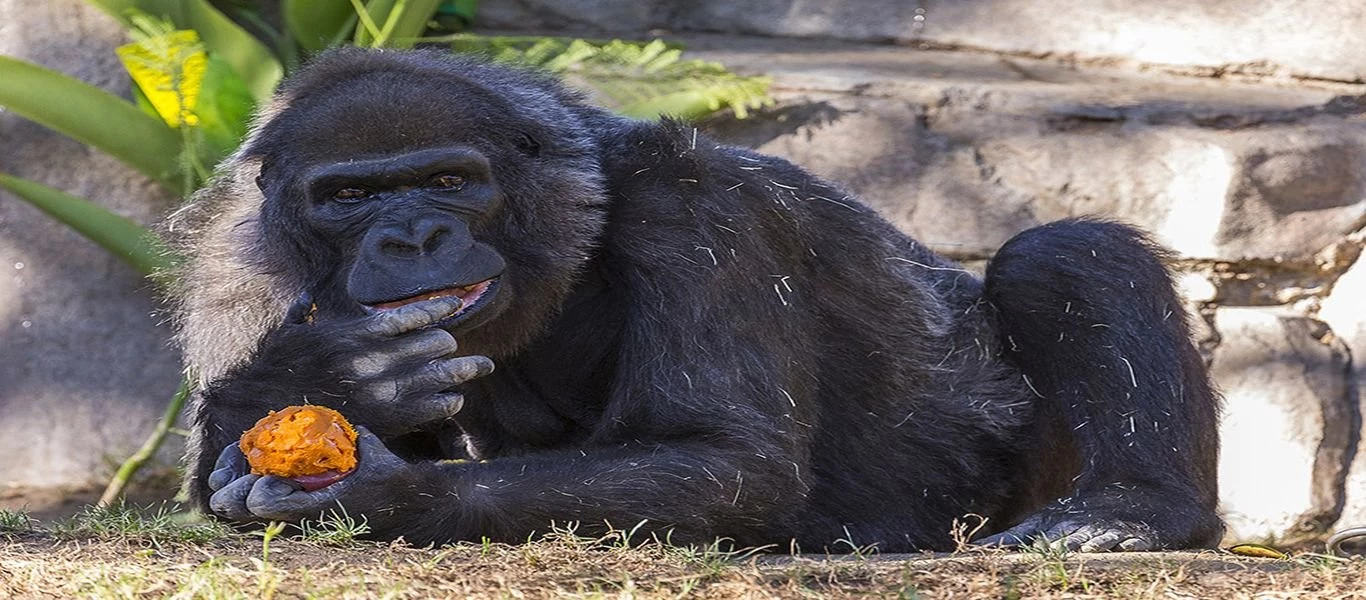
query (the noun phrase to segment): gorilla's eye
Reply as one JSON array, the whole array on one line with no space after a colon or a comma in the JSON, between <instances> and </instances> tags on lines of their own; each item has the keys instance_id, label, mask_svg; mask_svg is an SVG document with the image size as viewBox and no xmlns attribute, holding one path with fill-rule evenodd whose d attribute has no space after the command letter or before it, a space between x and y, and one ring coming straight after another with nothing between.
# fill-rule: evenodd
<instances>
[{"instance_id":1,"label":"gorilla's eye","mask_svg":"<svg viewBox=\"0 0 1366 600\"><path fill-rule=\"evenodd\" d=\"M365 199L370 196L370 192L366 189L354 187L347 187L338 190L332 194L332 200L342 203L355 203Z\"/></svg>"},{"instance_id":2,"label":"gorilla's eye","mask_svg":"<svg viewBox=\"0 0 1366 600\"><path fill-rule=\"evenodd\" d=\"M452 190L456 190L462 188L465 182L464 178L458 175L450 174L443 174L433 177L430 181L430 186L441 189Z\"/></svg>"}]
</instances>

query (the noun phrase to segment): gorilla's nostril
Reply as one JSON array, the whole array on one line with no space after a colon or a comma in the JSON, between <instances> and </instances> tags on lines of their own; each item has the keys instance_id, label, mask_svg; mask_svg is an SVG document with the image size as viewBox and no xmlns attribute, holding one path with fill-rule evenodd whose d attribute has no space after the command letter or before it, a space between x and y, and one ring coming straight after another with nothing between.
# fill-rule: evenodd
<instances>
[{"instance_id":1,"label":"gorilla's nostril","mask_svg":"<svg viewBox=\"0 0 1366 600\"><path fill-rule=\"evenodd\" d=\"M423 253L430 253L437 250L451 231L446 226L440 226L433 229L427 236L422 245L422 249Z\"/></svg>"},{"instance_id":2,"label":"gorilla's nostril","mask_svg":"<svg viewBox=\"0 0 1366 600\"><path fill-rule=\"evenodd\" d=\"M388 255L400 257L407 257L416 255L422 251L420 247L391 238L381 242L380 248L383 253Z\"/></svg>"}]
</instances>

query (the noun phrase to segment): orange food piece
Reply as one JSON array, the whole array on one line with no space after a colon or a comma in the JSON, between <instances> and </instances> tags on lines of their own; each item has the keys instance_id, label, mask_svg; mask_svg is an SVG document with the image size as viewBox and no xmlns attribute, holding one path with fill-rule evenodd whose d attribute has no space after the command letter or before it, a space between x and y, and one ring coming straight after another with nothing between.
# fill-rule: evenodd
<instances>
[{"instance_id":1,"label":"orange food piece","mask_svg":"<svg viewBox=\"0 0 1366 600\"><path fill-rule=\"evenodd\" d=\"M356 467L356 431L339 412L320 406L291 406L277 412L273 411L243 434L239 446L247 458L252 473L290 478L331 472L348 472Z\"/></svg>"}]
</instances>

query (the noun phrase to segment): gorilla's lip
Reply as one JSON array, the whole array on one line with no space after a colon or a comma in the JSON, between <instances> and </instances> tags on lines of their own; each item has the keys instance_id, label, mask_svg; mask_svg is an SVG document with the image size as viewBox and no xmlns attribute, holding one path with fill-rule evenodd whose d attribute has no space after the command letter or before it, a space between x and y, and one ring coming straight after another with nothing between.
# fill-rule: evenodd
<instances>
[{"instance_id":1,"label":"gorilla's lip","mask_svg":"<svg viewBox=\"0 0 1366 600\"><path fill-rule=\"evenodd\" d=\"M471 284L460 286L435 290L392 301L370 305L370 308L377 310L392 310L414 303L439 298L453 296L459 297L462 301L462 306L454 315L459 315L468 311L478 305L496 281L496 277Z\"/></svg>"}]
</instances>

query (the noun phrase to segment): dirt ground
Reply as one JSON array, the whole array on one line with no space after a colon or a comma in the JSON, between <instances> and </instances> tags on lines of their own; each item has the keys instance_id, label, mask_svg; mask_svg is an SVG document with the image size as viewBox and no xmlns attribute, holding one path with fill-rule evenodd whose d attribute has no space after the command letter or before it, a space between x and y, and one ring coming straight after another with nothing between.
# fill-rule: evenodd
<instances>
[{"instance_id":1,"label":"dirt ground","mask_svg":"<svg viewBox=\"0 0 1366 600\"><path fill-rule=\"evenodd\" d=\"M13 523L0 531L0 598L850 598L854 597L953 598L1366 598L1366 558L1342 559L1306 552L1283 559L1248 558L1217 551L1096 555L1070 554L1039 549L1024 552L972 551L949 555L900 555L788 556L622 543L620 537L589 539L563 534L524 545L469 544L427 549L340 539L310 540L285 532L272 539L163 521L156 525L115 519L84 523Z\"/></svg>"}]
</instances>

